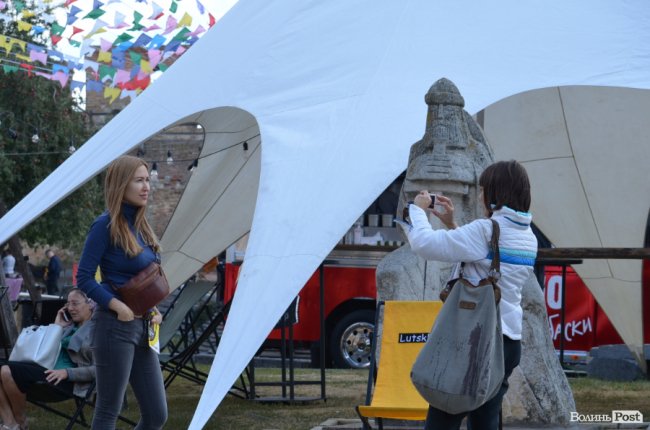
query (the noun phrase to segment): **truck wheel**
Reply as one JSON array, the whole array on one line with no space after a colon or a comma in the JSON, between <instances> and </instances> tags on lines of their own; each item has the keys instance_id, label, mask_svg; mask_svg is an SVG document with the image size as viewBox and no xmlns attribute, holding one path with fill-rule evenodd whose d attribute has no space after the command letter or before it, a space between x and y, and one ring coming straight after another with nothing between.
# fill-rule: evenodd
<instances>
[{"instance_id":1,"label":"truck wheel","mask_svg":"<svg viewBox=\"0 0 650 430\"><path fill-rule=\"evenodd\" d=\"M334 366L340 368L366 368L370 366L374 328L375 312L371 310L357 310L346 315L335 325L330 338L330 351Z\"/></svg>"}]
</instances>

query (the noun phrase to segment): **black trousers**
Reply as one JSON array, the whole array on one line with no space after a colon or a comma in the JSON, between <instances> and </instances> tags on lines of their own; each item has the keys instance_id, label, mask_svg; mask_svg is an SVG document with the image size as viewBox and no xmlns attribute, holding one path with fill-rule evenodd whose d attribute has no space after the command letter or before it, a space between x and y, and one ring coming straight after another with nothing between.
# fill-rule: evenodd
<instances>
[{"instance_id":1,"label":"black trousers","mask_svg":"<svg viewBox=\"0 0 650 430\"><path fill-rule=\"evenodd\" d=\"M430 406L429 409L424 429L427 430L455 430L459 429L464 417L467 416L468 420L467 426L469 430L496 430L499 426L499 414L501 407L502 400L509 386L508 379L515 367L519 364L521 356L521 342L517 340L513 340L503 335L504 345L504 360L505 374L501 387L495 396L480 407L473 411L460 414L451 414L437 409Z\"/></svg>"}]
</instances>

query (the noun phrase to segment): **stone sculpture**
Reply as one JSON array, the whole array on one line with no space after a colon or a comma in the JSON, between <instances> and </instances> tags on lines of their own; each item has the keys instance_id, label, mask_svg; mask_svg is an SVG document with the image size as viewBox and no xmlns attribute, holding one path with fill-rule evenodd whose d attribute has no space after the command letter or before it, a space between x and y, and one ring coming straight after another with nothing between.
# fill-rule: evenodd
<instances>
[{"instance_id":1,"label":"stone sculpture","mask_svg":"<svg viewBox=\"0 0 650 430\"><path fill-rule=\"evenodd\" d=\"M481 129L474 119L464 110L464 100L454 83L444 78L437 81L424 97L428 110L424 137L411 147L405 181L401 190L397 213L399 219L404 207L422 188L451 198L454 204L456 221L461 226L483 215L483 207L479 199L478 179L481 173L494 159ZM575 411L575 405L569 385L556 357L550 337L543 295L536 279L532 277L524 288L522 303L524 310L523 347L521 363L510 378L510 388L504 400L504 421L531 424L567 424L571 411ZM437 300L440 291L450 277L454 265L420 259L407 244L385 256L376 269L378 300ZM434 216L435 228L442 227Z\"/></svg>"}]
</instances>

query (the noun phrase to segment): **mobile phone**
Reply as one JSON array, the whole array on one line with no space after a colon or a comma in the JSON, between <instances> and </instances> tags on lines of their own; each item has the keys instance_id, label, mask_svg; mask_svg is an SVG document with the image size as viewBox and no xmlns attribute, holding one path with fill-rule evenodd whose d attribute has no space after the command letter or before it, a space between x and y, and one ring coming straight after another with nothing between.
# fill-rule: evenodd
<instances>
[{"instance_id":1,"label":"mobile phone","mask_svg":"<svg viewBox=\"0 0 650 430\"><path fill-rule=\"evenodd\" d=\"M430 203L429 208L433 209L435 204L436 196L435 194L429 194L429 195L431 199L431 205Z\"/></svg>"},{"instance_id":2,"label":"mobile phone","mask_svg":"<svg viewBox=\"0 0 650 430\"><path fill-rule=\"evenodd\" d=\"M63 317L64 321L69 322L73 319L67 310L66 308L63 313Z\"/></svg>"}]
</instances>

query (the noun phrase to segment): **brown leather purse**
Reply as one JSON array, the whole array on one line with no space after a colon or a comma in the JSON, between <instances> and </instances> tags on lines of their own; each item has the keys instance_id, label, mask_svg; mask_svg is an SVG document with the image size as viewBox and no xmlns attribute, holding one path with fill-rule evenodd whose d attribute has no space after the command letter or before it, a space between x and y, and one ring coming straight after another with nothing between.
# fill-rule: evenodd
<instances>
[{"instance_id":1,"label":"brown leather purse","mask_svg":"<svg viewBox=\"0 0 650 430\"><path fill-rule=\"evenodd\" d=\"M468 286L476 288L488 285L493 285L495 301L498 305L501 297L501 293L497 283L501 276L500 269L500 254L498 240L499 242L500 229L499 225L495 220L491 219L493 226L492 237L489 246L493 253L493 256L490 268L487 277L480 280L478 285L473 285L463 277L464 262L461 263L459 278L455 278L449 281L443 290L440 292L439 297L441 301L445 302L455 284L460 281Z\"/></svg>"},{"instance_id":2,"label":"brown leather purse","mask_svg":"<svg viewBox=\"0 0 650 430\"><path fill-rule=\"evenodd\" d=\"M112 287L118 294L120 298L133 312L136 316L143 316L151 309L158 304L170 294L170 288L167 279L160 264L153 262L133 277L119 288Z\"/></svg>"}]
</instances>

